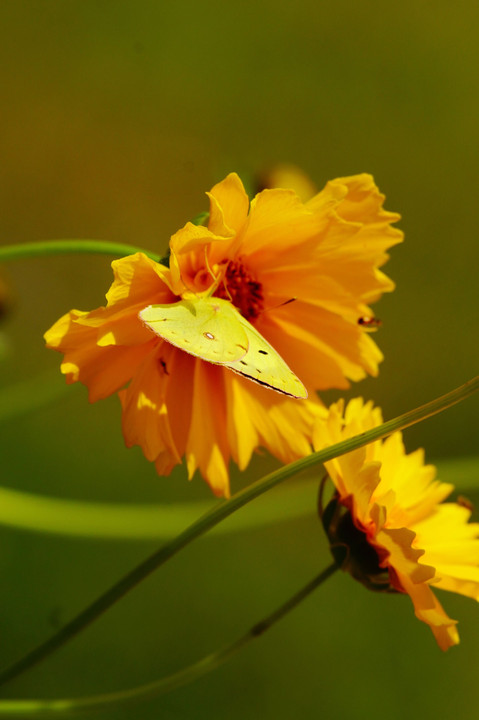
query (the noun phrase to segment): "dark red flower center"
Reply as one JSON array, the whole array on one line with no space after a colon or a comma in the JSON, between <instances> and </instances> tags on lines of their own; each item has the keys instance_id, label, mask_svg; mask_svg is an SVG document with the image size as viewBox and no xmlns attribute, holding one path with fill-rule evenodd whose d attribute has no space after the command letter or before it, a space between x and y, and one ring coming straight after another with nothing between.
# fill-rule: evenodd
<instances>
[{"instance_id":1,"label":"dark red flower center","mask_svg":"<svg viewBox=\"0 0 479 720\"><path fill-rule=\"evenodd\" d=\"M391 578L388 569L381 566L381 560L377 551L369 542L366 533L357 527L354 521L349 508L342 504L336 492L325 508L322 508L322 488L320 494L320 507L319 511L322 522L330 543L330 548L335 561L344 571L348 572L357 580L371 590L383 592L397 592L397 588L391 583Z\"/></svg>"},{"instance_id":2,"label":"dark red flower center","mask_svg":"<svg viewBox=\"0 0 479 720\"><path fill-rule=\"evenodd\" d=\"M219 286L214 294L218 297L225 299L230 300L243 316L249 321L254 321L260 314L263 310L264 305L263 300L262 285L255 278L240 260L229 261L223 281Z\"/></svg>"}]
</instances>

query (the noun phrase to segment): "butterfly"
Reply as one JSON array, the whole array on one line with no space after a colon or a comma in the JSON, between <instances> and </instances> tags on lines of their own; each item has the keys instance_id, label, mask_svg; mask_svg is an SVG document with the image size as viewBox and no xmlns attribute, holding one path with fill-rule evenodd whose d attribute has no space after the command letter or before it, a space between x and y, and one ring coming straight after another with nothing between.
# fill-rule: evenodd
<instances>
[{"instance_id":1,"label":"butterfly","mask_svg":"<svg viewBox=\"0 0 479 720\"><path fill-rule=\"evenodd\" d=\"M305 387L277 352L266 340L241 314L232 303L224 299L210 296L193 296L175 303L151 305L140 311L139 316L143 323L157 335L183 351L209 362L226 367L239 374L264 386L293 397L305 399L308 395Z\"/></svg>"}]
</instances>

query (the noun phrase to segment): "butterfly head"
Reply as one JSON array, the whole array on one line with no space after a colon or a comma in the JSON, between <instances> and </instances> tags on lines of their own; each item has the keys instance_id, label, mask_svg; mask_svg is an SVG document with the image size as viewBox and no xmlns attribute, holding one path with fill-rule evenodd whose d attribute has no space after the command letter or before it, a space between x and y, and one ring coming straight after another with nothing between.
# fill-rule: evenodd
<instances>
[{"instance_id":1,"label":"butterfly head","mask_svg":"<svg viewBox=\"0 0 479 720\"><path fill-rule=\"evenodd\" d=\"M257 281L255 276L244 263L242 258L228 260L211 266L205 256L205 265L196 271L187 283L184 279L186 288L181 297L185 299L217 297L230 302L240 313L247 320L254 323L255 319L263 312L264 306L262 284Z\"/></svg>"}]
</instances>

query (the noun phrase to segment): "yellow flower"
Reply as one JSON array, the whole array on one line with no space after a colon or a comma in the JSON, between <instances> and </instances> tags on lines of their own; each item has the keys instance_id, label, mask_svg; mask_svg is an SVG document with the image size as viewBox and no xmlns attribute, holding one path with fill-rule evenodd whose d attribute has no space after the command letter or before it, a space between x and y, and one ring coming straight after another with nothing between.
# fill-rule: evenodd
<instances>
[{"instance_id":1,"label":"yellow flower","mask_svg":"<svg viewBox=\"0 0 479 720\"><path fill-rule=\"evenodd\" d=\"M422 449L406 455L400 432L396 432L384 441L379 441L326 463L326 469L336 488L335 496L322 512L324 525L329 537L333 554L343 568L371 589L397 591L408 594L413 602L416 617L429 625L441 649L445 650L460 641L455 621L449 618L433 593L432 587L463 594L479 601L479 523L468 523L471 513L469 508L460 503L442 502L454 490L453 486L436 480L436 468L425 464ZM343 401L331 406L328 421L317 423L314 433L314 447L318 450L379 425L382 421L380 410L359 398L350 401L343 415L344 405Z\"/></svg>"},{"instance_id":2,"label":"yellow flower","mask_svg":"<svg viewBox=\"0 0 479 720\"><path fill-rule=\"evenodd\" d=\"M402 240L402 233L389 225L400 216L382 210L383 199L369 174L337 179L305 204L292 191L278 189L261 191L250 204L239 177L232 173L209 192L210 208L208 228L188 223L171 238L169 268L140 253L112 262L115 278L107 296L107 306L90 312L70 311L45 334L47 346L65 354L61 368L69 383L79 381L88 386L92 402L118 391L123 407L123 432L127 446L139 444L148 460L155 462L159 474L166 474L185 457L190 479L198 468L217 495L229 495L228 465L231 458L244 470L257 446L263 446L285 463L309 453L314 419L325 411L315 395L315 390L349 387L348 379L359 380L367 374L376 375L383 355L357 320L372 313L368 305L395 286L378 268L387 260L386 249ZM309 400L297 400L260 386L219 365L208 363L175 347L153 334L138 318L139 311L152 304L169 303L206 292L222 272L224 277L214 294L231 302L280 354L309 391Z\"/></svg>"},{"instance_id":3,"label":"yellow flower","mask_svg":"<svg viewBox=\"0 0 479 720\"><path fill-rule=\"evenodd\" d=\"M272 188L284 188L293 189L304 203L317 193L317 188L307 174L293 164L279 164L273 166L266 172L261 173L258 179L259 189Z\"/></svg>"}]
</instances>

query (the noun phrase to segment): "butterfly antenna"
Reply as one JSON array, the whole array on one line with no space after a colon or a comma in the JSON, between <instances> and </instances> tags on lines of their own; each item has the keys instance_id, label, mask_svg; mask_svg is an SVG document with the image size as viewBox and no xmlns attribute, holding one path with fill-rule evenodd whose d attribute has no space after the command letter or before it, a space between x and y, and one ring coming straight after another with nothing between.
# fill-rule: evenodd
<instances>
[{"instance_id":1,"label":"butterfly antenna","mask_svg":"<svg viewBox=\"0 0 479 720\"><path fill-rule=\"evenodd\" d=\"M225 280L226 271L228 263L223 267L219 270L218 275L215 275L209 264L207 254L206 245L204 249L205 255L205 264L209 274L210 274L214 281L213 285L209 289L208 296L212 296L221 283L223 283L225 291L231 301L233 300L228 290Z\"/></svg>"},{"instance_id":2,"label":"butterfly antenna","mask_svg":"<svg viewBox=\"0 0 479 720\"><path fill-rule=\"evenodd\" d=\"M294 297L280 303L277 305L266 308L263 309L262 312L269 312L289 304L297 300L297 299L298 298Z\"/></svg>"},{"instance_id":3,"label":"butterfly antenna","mask_svg":"<svg viewBox=\"0 0 479 720\"><path fill-rule=\"evenodd\" d=\"M233 302L233 299L231 294L228 289L227 285L225 281L225 274L223 274L223 279L222 277L223 282L223 286L226 294L230 302Z\"/></svg>"}]
</instances>

